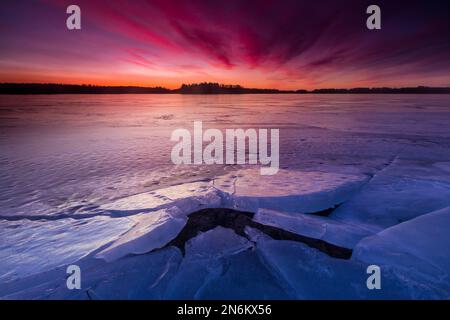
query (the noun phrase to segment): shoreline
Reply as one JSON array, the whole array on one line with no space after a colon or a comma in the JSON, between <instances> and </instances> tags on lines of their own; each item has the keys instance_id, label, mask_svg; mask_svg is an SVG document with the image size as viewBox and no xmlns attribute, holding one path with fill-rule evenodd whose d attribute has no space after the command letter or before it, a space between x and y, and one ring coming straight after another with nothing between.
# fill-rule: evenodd
<instances>
[{"instance_id":1,"label":"shoreline","mask_svg":"<svg viewBox=\"0 0 450 320\"><path fill-rule=\"evenodd\" d=\"M45 94L49 95L58 94L176 94L191 95L246 94L450 94L450 87L432 87L422 86L393 88L387 87L365 88L352 88L348 89L334 88L330 88L307 90L302 89L296 90L263 89L255 88L246 88L239 85L226 85L215 83L204 83L188 85L183 85L177 89L169 89L162 87L117 86L76 85L71 84L37 83L0 83L0 95L38 95Z\"/></svg>"}]
</instances>

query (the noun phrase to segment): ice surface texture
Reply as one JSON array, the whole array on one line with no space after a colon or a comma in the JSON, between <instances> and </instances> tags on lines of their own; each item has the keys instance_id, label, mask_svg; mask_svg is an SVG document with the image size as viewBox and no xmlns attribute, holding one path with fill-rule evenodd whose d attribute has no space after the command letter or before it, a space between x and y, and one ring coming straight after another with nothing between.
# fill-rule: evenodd
<instances>
[{"instance_id":1,"label":"ice surface texture","mask_svg":"<svg viewBox=\"0 0 450 320\"><path fill-rule=\"evenodd\" d=\"M0 101L0 162L0 297L26 299L102 299L229 298L444 298L449 299L449 226L447 209L450 205L450 95L229 95L225 96L131 95L68 95L63 98L56 96L4 96ZM243 170L242 166L175 166L170 162L171 132L177 128L192 128L193 121L203 120L205 128L280 128L280 172L271 178L261 177L258 169ZM219 225L192 236L181 246L177 237L190 226L190 213L209 208L229 208L253 213L251 226L236 222L242 232ZM82 268L82 290L68 290L65 286L67 265L74 263ZM382 271L382 290L368 290L366 268L371 263L379 264ZM325 243L353 252L351 259L333 257L319 247Z\"/></svg>"},{"instance_id":2,"label":"ice surface texture","mask_svg":"<svg viewBox=\"0 0 450 320\"><path fill-rule=\"evenodd\" d=\"M309 171L305 172L281 170L277 176L259 176L259 169L244 169L227 174L212 181L186 183L118 199L102 206L102 215L92 217L2 221L2 237L8 241L0 250L2 258L0 279L7 285L0 291L2 298L43 298L102 299L124 298L143 299L210 299L214 298L261 299L356 298L396 298L447 297L449 261L446 229L450 224L448 209L426 214L377 233L380 224L358 224L358 215L338 214L345 205L349 206L377 183L375 179L383 179L383 172L374 178L361 174L340 174ZM252 220L260 225L259 230L246 226L244 234L238 235L234 229L217 226L186 241L182 250L168 245L186 227L190 214L202 210L207 216L209 208L227 208L255 213ZM263 230L270 227L345 248L355 249L351 260L334 258L300 241L274 240ZM64 287L64 267L73 263L79 264L83 271L83 291L73 292ZM386 290L378 292L369 291L366 286L366 269L369 264L385 265L383 279ZM434 279L424 284L425 279ZM409 238L413 243L405 243Z\"/></svg>"}]
</instances>

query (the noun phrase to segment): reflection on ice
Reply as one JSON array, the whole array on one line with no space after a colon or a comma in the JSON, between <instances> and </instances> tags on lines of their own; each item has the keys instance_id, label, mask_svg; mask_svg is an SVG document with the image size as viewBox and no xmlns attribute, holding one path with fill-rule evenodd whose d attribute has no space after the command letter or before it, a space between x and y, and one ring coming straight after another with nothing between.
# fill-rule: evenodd
<instances>
[{"instance_id":1,"label":"reflection on ice","mask_svg":"<svg viewBox=\"0 0 450 320\"><path fill-rule=\"evenodd\" d=\"M220 96L106 96L67 96L62 103L57 97L6 97L0 101L0 112L11 121L0 126L0 292L0 298L76 299L255 298L450 298L449 278L450 136L449 96L375 96L250 95ZM280 128L280 170L276 176L260 176L258 168L238 166L173 166L170 161L170 133L176 128L189 126L194 121L213 123L217 128L246 127ZM216 226L189 238L183 250L173 244L188 223L190 214L207 208L228 208L252 213L252 225L243 225L240 235L231 228ZM272 237L254 224L293 234L297 237L342 248L353 254L350 259L336 258L304 242ZM65 285L67 264L78 264L82 270L82 291L68 291ZM370 291L366 288L367 264L379 264L382 271L382 290Z\"/></svg>"}]
</instances>

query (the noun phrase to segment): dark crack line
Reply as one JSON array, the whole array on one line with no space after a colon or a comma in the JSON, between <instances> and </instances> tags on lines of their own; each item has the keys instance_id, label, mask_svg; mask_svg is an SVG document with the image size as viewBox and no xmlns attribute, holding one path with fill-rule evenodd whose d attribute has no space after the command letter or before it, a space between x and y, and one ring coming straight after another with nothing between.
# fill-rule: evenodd
<instances>
[{"instance_id":1,"label":"dark crack line","mask_svg":"<svg viewBox=\"0 0 450 320\"><path fill-rule=\"evenodd\" d=\"M23 215L15 216L0 216L0 220L13 221L25 220L34 221L55 221L63 219L68 219L70 218L75 220L79 220L91 218L95 217L100 216L110 217L111 215L104 213L95 213L91 214L66 214L44 215L39 215L21 216Z\"/></svg>"},{"instance_id":2,"label":"dark crack line","mask_svg":"<svg viewBox=\"0 0 450 320\"><path fill-rule=\"evenodd\" d=\"M398 154L395 156L384 165L383 167L373 174L372 175L369 180L364 184L367 185L376 177L381 173L394 164L394 163L398 158L399 160L399 154Z\"/></svg>"},{"instance_id":3,"label":"dark crack line","mask_svg":"<svg viewBox=\"0 0 450 320\"><path fill-rule=\"evenodd\" d=\"M275 227L261 224L252 220L254 213L222 208L216 208L214 209L204 209L193 213L189 215L187 223L175 239L171 241L162 248L174 246L180 249L183 255L185 255L185 244L191 239L195 237L201 232L206 232L218 226L231 229L238 235L246 238L250 240L248 236L245 232L245 227L250 227L258 230L275 240L287 240L300 242L320 251L334 258L349 259L352 254L352 250L347 248L337 246L329 243L323 240L300 235Z\"/></svg>"},{"instance_id":4,"label":"dark crack line","mask_svg":"<svg viewBox=\"0 0 450 320\"><path fill-rule=\"evenodd\" d=\"M327 217L335 210L340 206L342 205L342 203L338 203L340 204L337 204L332 207L319 211L307 213L304 214L320 216L325 217Z\"/></svg>"}]
</instances>

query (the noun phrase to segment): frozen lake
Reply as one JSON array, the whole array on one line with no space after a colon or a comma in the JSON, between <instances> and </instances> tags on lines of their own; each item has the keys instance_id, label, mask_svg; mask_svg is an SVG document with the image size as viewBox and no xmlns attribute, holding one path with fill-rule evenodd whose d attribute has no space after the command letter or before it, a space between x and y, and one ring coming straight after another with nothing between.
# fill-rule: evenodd
<instances>
[{"instance_id":1,"label":"frozen lake","mask_svg":"<svg viewBox=\"0 0 450 320\"><path fill-rule=\"evenodd\" d=\"M9 285L0 290L0 296L9 297L29 286L29 282L46 283L50 280L41 274L37 280L28 280L28 276L51 271L79 261L95 269L96 262L106 260L108 274L114 274L116 258L123 266L131 263L139 270L148 258L156 273L147 276L155 281L161 268L171 277L171 285L158 283L153 291L138 290L132 298L215 298L214 286L229 285L221 297L249 298L257 297L262 288L250 285L241 292L232 284L240 278L232 266L243 264L256 271L243 276L251 282L267 283L267 298L289 298L372 297L361 289L333 292L333 280L311 272L315 263L329 266L343 282L347 277L352 284L365 276L365 263L383 264L388 269L387 288L380 297L409 298L449 298L450 240L448 234L450 197L450 95L256 95L70 95L0 96L0 280ZM276 128L280 130L280 174L262 181L248 166L172 165L170 155L174 142L170 141L171 132L179 127L192 130L194 121L202 121L204 128ZM205 207L226 207L255 213L256 230L246 226L246 238L220 226L191 239L184 257L174 246L157 251L174 238L186 224L188 214ZM350 260L337 259L296 241L269 240L259 234L267 225L354 251ZM200 263L201 259L228 260L229 274L218 266L209 276L186 284L186 279L210 270ZM52 298L56 297L87 298L82 295L70 296L61 289L53 295L34 290L18 293L15 297ZM152 238L154 221L146 217L158 211L157 221L164 221L166 240ZM231 250L218 242L221 258L202 247L201 236L214 246L217 239L229 239ZM92 294L107 299L110 288L97 279L93 270ZM313 285L301 286L315 277L324 281L323 292L317 292ZM414 273L405 289L403 284L407 265ZM336 207L327 217L308 214ZM287 267L296 265L295 259L309 262L298 270ZM129 292L118 298L131 297ZM136 263L128 259L141 259Z\"/></svg>"},{"instance_id":2,"label":"frozen lake","mask_svg":"<svg viewBox=\"0 0 450 320\"><path fill-rule=\"evenodd\" d=\"M68 214L82 211L84 206L99 205L111 199L187 181L199 180L221 174L224 169L207 166L178 168L171 164L170 151L174 143L170 141L170 133L177 128L192 129L194 121L203 121L204 128L280 128L280 164L282 168L308 170L374 173L396 157L420 161L450 161L450 97L445 95L204 95L45 95L41 96L0 96L0 175L1 185L0 212L2 216Z\"/></svg>"}]
</instances>

